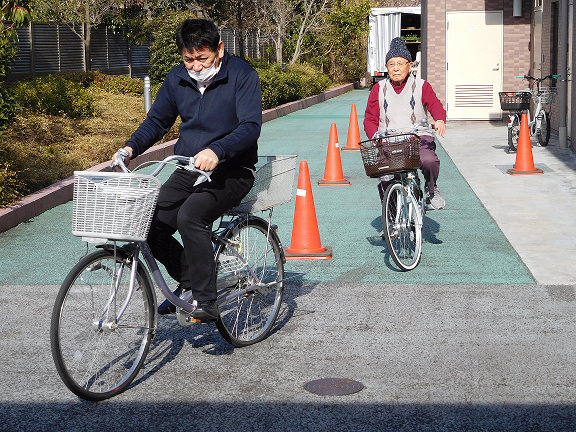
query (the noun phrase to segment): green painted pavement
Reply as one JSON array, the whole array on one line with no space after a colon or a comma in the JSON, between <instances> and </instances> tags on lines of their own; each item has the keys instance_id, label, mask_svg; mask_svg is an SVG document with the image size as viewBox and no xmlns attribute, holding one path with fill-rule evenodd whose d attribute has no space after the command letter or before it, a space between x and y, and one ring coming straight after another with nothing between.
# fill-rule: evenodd
<instances>
[{"instance_id":1,"label":"green painted pavement","mask_svg":"<svg viewBox=\"0 0 576 432\"><path fill-rule=\"evenodd\" d=\"M369 90L363 88L263 124L259 153L263 155L280 154L297 154L299 162L305 159L308 163L317 218L322 245L333 247L334 257L330 260L287 261L287 271L305 271L304 283L336 282L345 283L483 284L512 284L535 283L529 271L442 148L436 149L441 161L439 186L447 202L446 209L428 212L425 220L423 254L420 265L411 272L400 272L388 255L384 241L379 237L381 212L375 180L365 175L359 152L341 152L341 158L344 175L352 186L317 186L317 180L323 178L331 123L336 123L341 148L345 146L352 102L357 105L360 131ZM86 251L86 245L70 234L72 205L67 203L49 211L0 235L0 284L59 284L73 265ZM284 246L290 246L294 209L293 201L275 208L272 221L279 226L279 234ZM293 189L295 195L297 171Z\"/></svg>"}]
</instances>

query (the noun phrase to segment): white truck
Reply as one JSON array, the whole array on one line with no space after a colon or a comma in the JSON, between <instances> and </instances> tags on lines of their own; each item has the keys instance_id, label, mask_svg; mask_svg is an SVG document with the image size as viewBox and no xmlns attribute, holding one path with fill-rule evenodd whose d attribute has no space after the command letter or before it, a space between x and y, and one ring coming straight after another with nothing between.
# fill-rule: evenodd
<instances>
[{"instance_id":1,"label":"white truck","mask_svg":"<svg viewBox=\"0 0 576 432\"><path fill-rule=\"evenodd\" d=\"M387 76L386 61L386 55L389 49L391 40L397 37L402 37L405 41L408 48L412 55L416 68L420 61L421 21L421 7L399 7L397 8L372 8L369 17L369 28L367 62L367 71L373 84ZM419 68L414 71L418 77L419 74Z\"/></svg>"}]
</instances>

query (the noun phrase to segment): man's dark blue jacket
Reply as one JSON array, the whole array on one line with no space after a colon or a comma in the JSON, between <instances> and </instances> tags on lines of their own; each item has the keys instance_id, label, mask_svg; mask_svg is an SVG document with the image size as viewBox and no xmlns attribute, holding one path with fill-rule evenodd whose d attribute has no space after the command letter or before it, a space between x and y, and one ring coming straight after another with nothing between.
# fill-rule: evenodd
<instances>
[{"instance_id":1,"label":"man's dark blue jacket","mask_svg":"<svg viewBox=\"0 0 576 432\"><path fill-rule=\"evenodd\" d=\"M202 95L198 89L195 81L190 78L184 64L177 65L168 73L146 118L125 144L134 150L133 158L141 154L164 136L173 125L179 114L181 118L180 135L174 149L175 155L193 156L205 148L213 150L220 160L220 165L231 165L252 168L257 160L257 143L260 133L262 121L261 90L258 74L253 68L243 61L226 53L221 60L221 67L213 82L208 86Z\"/></svg>"}]
</instances>

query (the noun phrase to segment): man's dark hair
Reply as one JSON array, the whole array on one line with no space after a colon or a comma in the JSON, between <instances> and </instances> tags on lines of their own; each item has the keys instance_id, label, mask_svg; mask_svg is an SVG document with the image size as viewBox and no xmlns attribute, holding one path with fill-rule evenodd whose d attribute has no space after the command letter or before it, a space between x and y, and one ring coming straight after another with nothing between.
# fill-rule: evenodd
<instances>
[{"instance_id":1,"label":"man's dark hair","mask_svg":"<svg viewBox=\"0 0 576 432\"><path fill-rule=\"evenodd\" d=\"M220 37L218 29L213 22L203 19L186 19L178 28L176 38L176 42L178 49L181 55L185 48L190 51L195 49L200 50L204 48L208 48L213 52L217 52Z\"/></svg>"}]
</instances>

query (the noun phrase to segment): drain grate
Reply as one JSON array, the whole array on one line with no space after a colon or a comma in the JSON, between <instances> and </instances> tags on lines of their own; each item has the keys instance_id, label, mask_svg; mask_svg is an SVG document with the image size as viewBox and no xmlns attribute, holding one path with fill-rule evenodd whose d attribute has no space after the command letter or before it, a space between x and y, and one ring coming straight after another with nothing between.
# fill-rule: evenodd
<instances>
[{"instance_id":1,"label":"drain grate","mask_svg":"<svg viewBox=\"0 0 576 432\"><path fill-rule=\"evenodd\" d=\"M338 396L352 394L360 391L365 387L362 383L348 379L338 378L326 378L308 382L303 386L306 390L312 393L323 395Z\"/></svg>"}]
</instances>

